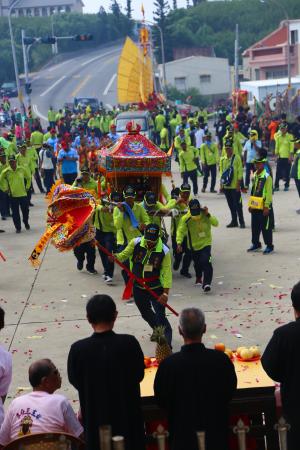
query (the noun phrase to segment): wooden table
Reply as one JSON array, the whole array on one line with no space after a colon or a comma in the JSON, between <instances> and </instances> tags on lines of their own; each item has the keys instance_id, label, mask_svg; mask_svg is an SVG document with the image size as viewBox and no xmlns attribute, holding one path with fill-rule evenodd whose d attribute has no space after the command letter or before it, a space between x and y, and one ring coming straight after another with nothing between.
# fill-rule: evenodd
<instances>
[{"instance_id":1,"label":"wooden table","mask_svg":"<svg viewBox=\"0 0 300 450\"><path fill-rule=\"evenodd\" d=\"M233 360L238 380L238 387L230 406L230 413L235 416L244 415L248 416L251 422L249 435L256 437L257 447L258 450L265 449L265 438L267 443L268 449L275 450L279 449L277 434L274 429L274 426L277 421L276 413L275 392L275 387L274 383L265 372L260 361L252 362L244 362ZM154 378L158 368L154 367L145 370L145 377L141 384L141 394L143 401L143 408L145 417L145 421L160 420L165 419L165 415L155 403L153 388Z\"/></svg>"}]
</instances>

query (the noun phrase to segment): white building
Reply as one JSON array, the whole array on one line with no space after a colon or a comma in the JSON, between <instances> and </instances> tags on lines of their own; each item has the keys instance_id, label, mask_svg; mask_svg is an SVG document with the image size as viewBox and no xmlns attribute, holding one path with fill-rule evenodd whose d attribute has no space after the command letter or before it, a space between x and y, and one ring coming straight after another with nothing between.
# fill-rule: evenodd
<instances>
[{"instance_id":1,"label":"white building","mask_svg":"<svg viewBox=\"0 0 300 450\"><path fill-rule=\"evenodd\" d=\"M13 15L18 16L49 16L53 14L62 13L74 12L79 13L83 13L83 7L84 5L82 0L20 0L17 4L13 11ZM0 0L0 16L7 16L8 14L9 8L13 2L13 0Z\"/></svg>"},{"instance_id":2,"label":"white building","mask_svg":"<svg viewBox=\"0 0 300 450\"><path fill-rule=\"evenodd\" d=\"M276 93L284 93L288 86L288 78L282 78L280 79L272 79L256 81L252 81L240 82L240 89L248 91L248 99L250 104L254 103L253 102L255 97L257 101L264 101L266 97L272 94L272 97L276 97ZM300 91L300 77L292 77L291 82L292 86L291 93L294 96L299 89Z\"/></svg>"},{"instance_id":3,"label":"white building","mask_svg":"<svg viewBox=\"0 0 300 450\"><path fill-rule=\"evenodd\" d=\"M179 90L184 92L190 88L197 88L202 95L224 96L228 96L231 91L230 69L228 59L223 58L199 56L191 56L166 63L166 74L167 84L175 87ZM162 73L162 67L160 64L160 70Z\"/></svg>"}]
</instances>

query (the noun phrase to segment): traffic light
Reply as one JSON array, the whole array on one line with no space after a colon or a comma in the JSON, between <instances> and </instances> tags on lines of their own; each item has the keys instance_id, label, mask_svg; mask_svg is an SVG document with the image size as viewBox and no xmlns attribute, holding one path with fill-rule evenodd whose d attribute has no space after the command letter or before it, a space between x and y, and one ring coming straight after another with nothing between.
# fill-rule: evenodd
<instances>
[{"instance_id":1,"label":"traffic light","mask_svg":"<svg viewBox=\"0 0 300 450\"><path fill-rule=\"evenodd\" d=\"M42 37L40 41L41 43L46 44L52 44L52 45L56 43L56 39L57 38L48 36L46 37Z\"/></svg>"},{"instance_id":2,"label":"traffic light","mask_svg":"<svg viewBox=\"0 0 300 450\"><path fill-rule=\"evenodd\" d=\"M32 83L26 83L25 86L25 91L27 95L30 95L32 93L31 84Z\"/></svg>"},{"instance_id":3,"label":"traffic light","mask_svg":"<svg viewBox=\"0 0 300 450\"><path fill-rule=\"evenodd\" d=\"M76 35L72 38L76 41L89 41L93 40L93 35L91 34L80 34Z\"/></svg>"},{"instance_id":4,"label":"traffic light","mask_svg":"<svg viewBox=\"0 0 300 450\"><path fill-rule=\"evenodd\" d=\"M31 45L36 42L36 38L30 37L24 37L23 41L24 43L24 45Z\"/></svg>"}]
</instances>

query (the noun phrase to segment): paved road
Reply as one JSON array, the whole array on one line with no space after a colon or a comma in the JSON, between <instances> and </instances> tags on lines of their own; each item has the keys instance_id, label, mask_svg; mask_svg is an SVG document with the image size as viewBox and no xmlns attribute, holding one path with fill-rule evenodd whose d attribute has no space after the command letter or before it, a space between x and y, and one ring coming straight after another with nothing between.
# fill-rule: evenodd
<instances>
[{"instance_id":1,"label":"paved road","mask_svg":"<svg viewBox=\"0 0 300 450\"><path fill-rule=\"evenodd\" d=\"M76 394L67 383L66 372L66 360L69 348L72 342L90 334L91 330L85 319L85 304L88 297L95 293L108 293L116 300L119 314L115 329L119 332L133 333L138 339L147 355L154 355L155 345L149 341L150 329L141 318L135 305L128 306L121 301L123 285L119 270L116 271L115 286L106 286L100 276L102 271L99 256L96 263L99 275L94 277L85 272L78 273L73 253L59 253L49 244L39 269L35 271L28 262L28 257L44 230L46 205L42 195L37 194L32 197L35 207L30 210L31 231L15 234L11 221L1 222L0 226L7 232L0 235L0 249L7 257L7 262L0 261L0 304L7 311L6 326L0 336L0 341L10 348L14 356L14 374L9 396L15 396L20 386L29 389L27 378L27 368L31 361L43 357L51 357L62 371L63 379L62 391L73 400L77 399ZM178 311L190 305L201 307L205 311L208 328L205 338L205 344L211 347L218 341L223 341L230 347L259 344L263 348L270 337L274 328L285 322L294 320L290 302L290 289L299 279L300 249L300 237L299 233L300 217L294 212L300 205L294 184L289 192L276 193L274 201L277 231L274 235L275 251L274 255L247 254L246 250L250 243L250 218L244 205L244 209L247 228L230 230L225 228L230 218L224 196L213 194L203 194L201 200L220 221L220 226L213 230L213 256L214 274L213 291L208 295L203 294L200 289L194 286L194 278L188 281L175 272L173 289L170 294L170 303ZM169 316L175 333L173 343L175 351L180 348L181 340L177 330L177 318ZM180 181L176 164L174 164L174 175L177 185Z\"/></svg>"},{"instance_id":2,"label":"paved road","mask_svg":"<svg viewBox=\"0 0 300 450\"><path fill-rule=\"evenodd\" d=\"M82 96L95 97L102 101L106 107L110 108L117 103L116 78L119 56L123 45L119 45L107 46L63 62L38 72L34 77L32 83L32 103L34 112L42 118L46 120L48 108L51 104L56 110L61 107L66 102L71 102L75 96Z\"/></svg>"}]
</instances>

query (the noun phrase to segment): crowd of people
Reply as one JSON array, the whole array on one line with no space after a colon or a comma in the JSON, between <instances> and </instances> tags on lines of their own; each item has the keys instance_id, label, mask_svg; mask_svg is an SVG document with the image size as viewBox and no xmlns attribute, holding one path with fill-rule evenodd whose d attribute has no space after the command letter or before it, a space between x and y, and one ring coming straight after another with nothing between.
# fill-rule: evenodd
<instances>
[{"instance_id":1,"label":"crowd of people","mask_svg":"<svg viewBox=\"0 0 300 450\"><path fill-rule=\"evenodd\" d=\"M192 278L190 268L193 261L195 272L195 285L207 293L211 291L213 278L212 252L212 228L219 225L218 219L201 201L198 184L203 176L201 194L205 193L210 182L209 193L223 196L227 201L230 217L227 228L246 228L242 193L250 192L248 207L251 218L252 242L248 253L261 250L260 234L265 242L263 255L274 252L273 235L274 226L273 193L280 189L280 181L284 180L284 191L289 191L290 177L294 179L300 198L300 116L295 123L288 123L285 115L271 121L260 120L248 110L241 107L236 114L220 110L215 118L214 133L205 110L182 115L174 108L161 108L152 113L153 134L156 145L166 152L173 146L173 168L177 161L182 181L169 192L163 183L157 193L142 179L131 178L121 191L110 192L106 180L98 174L97 151L103 145L112 145L120 139L115 122L117 110L92 112L89 107L77 112L48 109L48 129L44 131L38 119L24 119L15 110L11 115L11 129L0 136L0 212L3 221L12 218L16 233L22 233L22 220L26 230L30 230L29 212L34 188L47 196L58 178L75 189L81 187L93 193L98 202L93 218L96 238L74 248L77 271L85 269L95 276L96 242L102 262L104 284L113 283L116 258L123 265L124 297L130 302L134 302L151 329L162 325L168 345L172 348L172 328L166 316L166 310L173 271L180 271L181 277ZM69 380L79 393L85 436L89 450L99 448L96 426L110 419L116 432L126 437L128 450L143 449L144 436L139 403L139 382L143 379L144 365L142 352L135 338L115 335L112 330L117 314L114 302L106 296L96 296L87 305L87 317L95 332L93 336L72 346L68 363ZM179 327L185 342L182 352L168 359L159 368L154 387L158 401L169 413L172 450L183 450L186 433L190 438L190 449L196 448L195 428L206 428L209 449L226 448L228 406L237 385L233 367L227 358L205 348L201 341L206 326L202 311L189 309L182 312ZM60 387L60 374L51 360L41 360L30 366L29 379L34 392L13 402L0 432L0 444L4 445L26 429L40 431L49 410L59 404L59 413L52 422L53 428L62 427L76 436L82 436L83 430L64 398L53 393ZM188 366L202 379L198 386L189 385L190 392L185 392L175 381L181 379L182 368ZM214 371L224 373L224 379L213 397L209 387ZM186 414L185 402L193 388L197 393L195 406L190 408L190 416ZM222 430L218 436L213 433L212 420L217 409ZM132 282L131 272L138 279L142 279L157 298L137 282ZM120 363L125 357L128 374L124 368L121 382L118 372ZM211 371L200 377L202 357ZM206 416L197 415L198 405L205 404ZM271 372L277 361L266 362L266 370ZM171 216L171 230L167 229L164 218ZM274 378L283 381L285 374L281 376L274 368ZM276 175L273 176L272 159L276 157ZM95 403L95 398L102 399L106 409ZM119 416L114 418L112 413L121 405ZM298 312L300 300L293 300L294 307ZM29 414L17 413L24 410L26 401ZM106 360L108 347L113 356ZM103 380L98 376L104 366ZM221 183L217 189L217 173ZM194 365L195 355L200 364ZM186 426L178 427L181 420ZM295 425L298 419L292 416Z\"/></svg>"},{"instance_id":2,"label":"crowd of people","mask_svg":"<svg viewBox=\"0 0 300 450\"><path fill-rule=\"evenodd\" d=\"M44 358L30 364L28 376L32 391L13 400L5 413L3 407L12 377L12 358L10 353L0 347L1 356L0 361L0 449L16 438L36 433L57 432L67 432L85 441L87 449L99 450L99 426L109 424L112 428L112 435L124 436L126 450L145 450L145 429L141 406L140 384L144 377L144 354L135 336L114 333L113 329L118 315L115 302L108 295L94 295L86 304L86 317L93 330L92 335L73 344L69 351L67 366L69 383L78 391L80 408L76 415L67 399L62 395L54 393L61 387L61 376L53 361ZM205 431L206 450L229 450L229 406L237 387L237 379L234 367L227 355L222 352L206 348L203 342L206 326L204 313L195 307L182 310L179 319L179 331L184 343L180 351L166 358L159 366L155 377L153 389L157 404L167 413L170 445L171 450L198 450L197 432ZM291 297L296 320L276 329L262 357L262 365L271 378L281 384L283 413L290 426L288 433L288 450L298 450L300 443L298 404L299 404L298 383L300 372L298 353L300 334L300 282L292 288ZM4 328L4 311L0 307L0 328Z\"/></svg>"}]
</instances>

